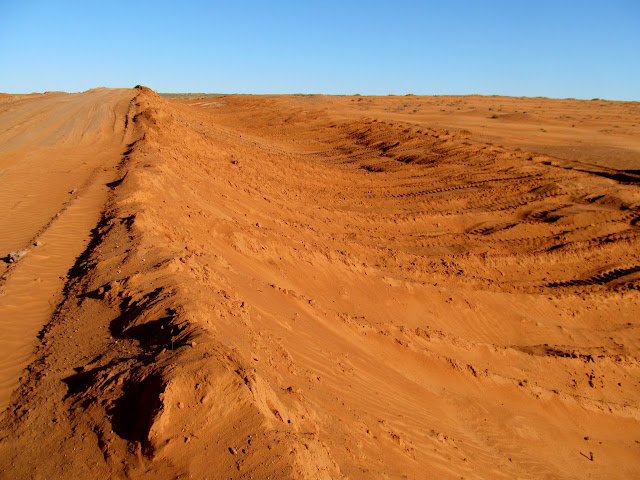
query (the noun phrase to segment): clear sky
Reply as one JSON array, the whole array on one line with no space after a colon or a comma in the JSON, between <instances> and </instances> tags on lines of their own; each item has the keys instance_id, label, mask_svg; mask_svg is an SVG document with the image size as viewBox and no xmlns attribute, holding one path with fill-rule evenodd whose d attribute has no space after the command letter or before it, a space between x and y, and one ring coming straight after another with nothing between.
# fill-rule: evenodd
<instances>
[{"instance_id":1,"label":"clear sky","mask_svg":"<svg viewBox=\"0 0 640 480\"><path fill-rule=\"evenodd\" d=\"M62 1L0 0L0 92L17 93L52 90L81 91L97 86L126 87L142 84L162 92L386 94L483 94L640 100L640 0L470 1L347 1L181 1Z\"/></svg>"}]
</instances>

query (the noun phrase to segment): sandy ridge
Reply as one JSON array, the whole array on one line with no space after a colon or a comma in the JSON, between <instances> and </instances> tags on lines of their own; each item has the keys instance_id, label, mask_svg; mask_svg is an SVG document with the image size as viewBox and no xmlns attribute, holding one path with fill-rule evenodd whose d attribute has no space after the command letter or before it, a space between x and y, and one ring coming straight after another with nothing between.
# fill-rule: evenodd
<instances>
[{"instance_id":1,"label":"sandy ridge","mask_svg":"<svg viewBox=\"0 0 640 480\"><path fill-rule=\"evenodd\" d=\"M86 253L76 262L65 301L44 333L40 353L13 406L13 417L4 422L0 453L11 475L36 477L43 471L58 477L174 478L183 474L211 478L350 478L423 477L426 469L438 478L577 478L587 474L621 479L636 473L639 359L633 316L637 309L637 189L632 183L553 166L554 158L471 141L471 134L343 115L340 121L302 102L282 107L289 99L226 98L224 104L191 106L162 99L140 87L132 120L137 140L129 145L107 208ZM44 449L53 454L34 463Z\"/></svg>"},{"instance_id":2,"label":"sandy ridge","mask_svg":"<svg viewBox=\"0 0 640 480\"><path fill-rule=\"evenodd\" d=\"M271 390L234 351L212 338L189 317L203 314L203 307L191 305L186 278L175 279L176 267L185 262L185 257L139 244L154 244L154 230L137 229L136 217L153 205L146 205L143 185L158 175L146 173L150 162L161 166L162 160L147 139L155 123L147 98L160 102L149 90L141 89L133 122L143 138L130 144L121 171L121 179L113 184L112 202L95 232L90 247L76 263L64 302L42 335L43 345L18 398L29 407L13 406L14 420L3 430L17 432L16 451L8 437L3 438L4 456L8 453L19 466L16 472L37 476L39 471L55 472L55 476L95 475L155 478L165 472L172 477L178 472L210 472L210 460L197 444L194 451L186 441L205 428L207 436L226 443L227 462L218 461L215 470L236 469L236 450L259 452L255 459L243 455L242 464L266 477L300 475L306 478L337 478L338 466L327 456L326 447L306 434L277 431L272 424L283 422L288 410ZM48 462L28 463L20 462L44 448L62 452L76 447L79 435L91 445L80 450L68 465L60 464L55 453ZM51 419L32 418L29 410L34 406L53 415L54 432L27 453L23 445ZM94 338L82 346L76 344L71 359L67 356L72 336L89 339L102 329L110 332L107 338ZM67 371L72 364L84 365L62 381L69 389L61 392L60 375L49 381L50 371ZM153 272L140 271L130 257L142 257L156 267ZM101 301L98 309L75 304L78 297ZM131 451L127 444L138 444L138 451ZM202 403L193 416L193 403ZM237 432L237 422L245 423ZM95 453L104 456L99 463ZM71 416L63 410L69 405Z\"/></svg>"}]
</instances>

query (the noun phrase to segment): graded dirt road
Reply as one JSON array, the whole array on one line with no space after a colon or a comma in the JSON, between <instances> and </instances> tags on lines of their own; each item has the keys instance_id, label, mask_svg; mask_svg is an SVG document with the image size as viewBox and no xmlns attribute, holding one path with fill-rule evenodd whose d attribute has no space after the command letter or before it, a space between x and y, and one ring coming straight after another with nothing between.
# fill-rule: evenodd
<instances>
[{"instance_id":1,"label":"graded dirt road","mask_svg":"<svg viewBox=\"0 0 640 480\"><path fill-rule=\"evenodd\" d=\"M106 183L113 179L124 148L127 115L135 90L95 89L82 94L53 93L5 98L0 105L0 256L5 257L0 264L0 342L0 409L6 409L11 391L17 386L18 377L30 361L37 333L48 323L61 296L67 272L86 248L90 233L99 220L107 198ZM25 252L24 256L17 262L9 264L9 252Z\"/></svg>"},{"instance_id":2,"label":"graded dirt road","mask_svg":"<svg viewBox=\"0 0 640 480\"><path fill-rule=\"evenodd\" d=\"M172 101L140 87L127 123L128 147L97 229L66 281L63 301L42 333L37 353L2 422L0 464L6 478L634 478L640 474L640 358L637 313L640 308L639 104L635 103L490 97L415 97L231 96Z\"/></svg>"}]
</instances>

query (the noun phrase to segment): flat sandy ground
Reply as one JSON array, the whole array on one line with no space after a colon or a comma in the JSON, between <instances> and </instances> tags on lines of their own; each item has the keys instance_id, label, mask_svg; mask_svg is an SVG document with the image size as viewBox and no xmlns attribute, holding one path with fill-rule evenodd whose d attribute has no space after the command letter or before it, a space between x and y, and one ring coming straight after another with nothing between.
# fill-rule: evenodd
<instances>
[{"instance_id":1,"label":"flat sandy ground","mask_svg":"<svg viewBox=\"0 0 640 480\"><path fill-rule=\"evenodd\" d=\"M97 89L80 94L55 93L0 97L0 256L8 255L0 265L0 402L5 411L0 425L0 478L264 479L403 478L640 478L640 103L496 97L230 96L166 99L143 87L119 90ZM10 264L9 252L28 251Z\"/></svg>"}]
</instances>

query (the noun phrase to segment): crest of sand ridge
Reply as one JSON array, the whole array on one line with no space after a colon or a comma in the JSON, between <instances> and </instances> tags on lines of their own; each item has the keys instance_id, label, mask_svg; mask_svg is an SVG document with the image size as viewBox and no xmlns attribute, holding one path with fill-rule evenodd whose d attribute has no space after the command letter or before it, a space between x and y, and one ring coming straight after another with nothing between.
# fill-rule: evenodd
<instances>
[{"instance_id":1,"label":"crest of sand ridge","mask_svg":"<svg viewBox=\"0 0 640 480\"><path fill-rule=\"evenodd\" d=\"M638 473L638 342L636 321L640 272L637 186L570 168L555 167L553 158L475 141L472 132L362 116L341 97L214 97L175 103L141 88L134 122L141 135L125 154L121 173L91 249L78 265L67 300L58 313L68 321L53 323L44 335L49 365L83 366L65 377L66 391L49 387L62 401L54 410L67 418L52 437L63 447L78 446L78 456L102 472L161 478L183 472L213 478L336 478L439 477L576 477L583 474L628 477ZM109 330L63 359L65 329ZM18 438L29 438L29 427L39 422L26 414Z\"/></svg>"}]
</instances>

